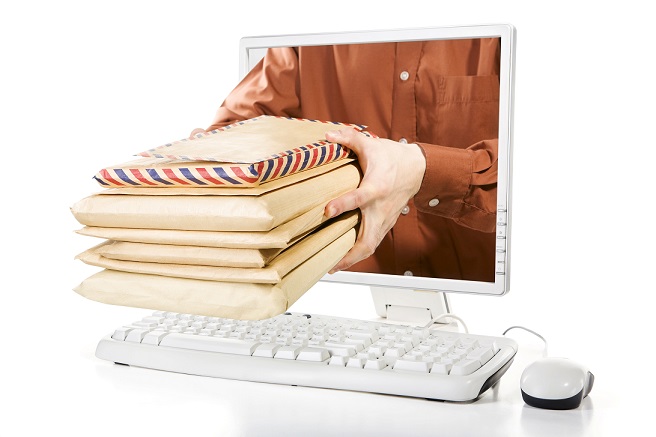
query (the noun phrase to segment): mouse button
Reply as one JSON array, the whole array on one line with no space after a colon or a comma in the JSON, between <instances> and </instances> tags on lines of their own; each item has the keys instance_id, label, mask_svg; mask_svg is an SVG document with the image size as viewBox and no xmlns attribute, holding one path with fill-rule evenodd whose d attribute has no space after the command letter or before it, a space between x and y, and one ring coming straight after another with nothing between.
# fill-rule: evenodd
<instances>
[{"instance_id":1,"label":"mouse button","mask_svg":"<svg viewBox=\"0 0 656 437\"><path fill-rule=\"evenodd\" d=\"M520 387L527 394L536 398L556 400L559 399L567 399L577 395L584 388L587 378L587 374L581 370L581 368L568 360L560 359L547 358L535 362L529 365L524 371L520 380Z\"/></svg>"},{"instance_id":2,"label":"mouse button","mask_svg":"<svg viewBox=\"0 0 656 437\"><path fill-rule=\"evenodd\" d=\"M594 384L594 380L595 380L594 374L589 371L587 372L588 376L588 382L587 386L583 395L583 397L586 397L591 391Z\"/></svg>"}]
</instances>

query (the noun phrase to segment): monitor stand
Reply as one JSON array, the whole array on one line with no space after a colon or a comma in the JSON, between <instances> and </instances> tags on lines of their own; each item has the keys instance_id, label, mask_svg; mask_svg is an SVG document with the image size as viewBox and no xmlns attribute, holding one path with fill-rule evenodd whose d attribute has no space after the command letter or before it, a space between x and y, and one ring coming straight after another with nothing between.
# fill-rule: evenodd
<instances>
[{"instance_id":1,"label":"monitor stand","mask_svg":"<svg viewBox=\"0 0 656 437\"><path fill-rule=\"evenodd\" d=\"M370 286L376 312L379 316L387 319L387 321L418 325L425 325L435 318L442 314L451 313L451 307L447 294L442 292L422 290L415 290L399 288ZM449 324L450 320L442 320L437 323Z\"/></svg>"}]
</instances>

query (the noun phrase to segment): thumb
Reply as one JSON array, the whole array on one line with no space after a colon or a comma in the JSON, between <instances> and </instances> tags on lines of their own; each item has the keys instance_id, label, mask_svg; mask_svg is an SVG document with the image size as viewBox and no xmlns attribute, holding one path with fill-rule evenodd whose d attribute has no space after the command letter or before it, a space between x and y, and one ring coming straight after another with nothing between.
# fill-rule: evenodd
<instances>
[{"instance_id":1,"label":"thumb","mask_svg":"<svg viewBox=\"0 0 656 437\"><path fill-rule=\"evenodd\" d=\"M338 143L352 150L358 155L365 143L366 137L353 128L344 129L326 132L326 139L329 141Z\"/></svg>"},{"instance_id":2,"label":"thumb","mask_svg":"<svg viewBox=\"0 0 656 437\"><path fill-rule=\"evenodd\" d=\"M193 139L197 137L198 134L202 134L206 132L205 129L199 128L195 128L197 129L192 130L188 138L193 140Z\"/></svg>"}]
</instances>

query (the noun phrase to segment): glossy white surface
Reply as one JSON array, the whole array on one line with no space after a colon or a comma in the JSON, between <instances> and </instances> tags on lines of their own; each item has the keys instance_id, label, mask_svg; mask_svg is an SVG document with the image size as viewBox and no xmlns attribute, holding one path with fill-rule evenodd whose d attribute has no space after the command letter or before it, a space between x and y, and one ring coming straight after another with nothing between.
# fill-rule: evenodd
<instances>
[{"instance_id":1,"label":"glossy white surface","mask_svg":"<svg viewBox=\"0 0 656 437\"><path fill-rule=\"evenodd\" d=\"M590 379L588 369L582 365L570 359L557 357L538 359L526 367L523 372L520 379L520 389L525 393L533 397L541 399L556 400L567 399L576 395L582 391L586 394Z\"/></svg>"},{"instance_id":2,"label":"glossy white surface","mask_svg":"<svg viewBox=\"0 0 656 437\"><path fill-rule=\"evenodd\" d=\"M246 10L262 12L242 20L238 6L216 2L114 2L110 5L66 0L7 3L0 14L0 76L0 130L2 157L0 270L1 274L0 384L2 395L0 435L25 436L60 434L70 436L214 435L221 436L290 435L608 436L637 435L652 427L654 385L648 361L637 367L639 354L651 345L654 303L652 199L654 148L652 125L656 88L652 77L652 15L637 2L590 6L557 0L538 8L530 2L439 2L423 13L416 2L359 2L332 2L322 17L310 11L307 2L248 2ZM565 356L587 365L595 375L595 388L577 411L548 411L524 406L518 384L524 367L541 356L541 342L530 335L512 331L521 351L496 391L469 406L387 396L220 380L115 366L93 357L97 341L121 324L142 317L144 310L106 306L85 300L70 290L92 271L72 259L97 241L72 234L77 225L67 207L96 188L90 177L102 166L125 161L134 153L187 135L194 127L208 125L215 110L238 77L238 37L246 35L509 22L518 27L513 210L513 251L511 292L503 297L453 296L454 311L466 320L472 332L498 335L513 324L526 325L548 338L551 356ZM368 290L321 284L305 296L294 309L341 316L375 317Z\"/></svg>"}]
</instances>

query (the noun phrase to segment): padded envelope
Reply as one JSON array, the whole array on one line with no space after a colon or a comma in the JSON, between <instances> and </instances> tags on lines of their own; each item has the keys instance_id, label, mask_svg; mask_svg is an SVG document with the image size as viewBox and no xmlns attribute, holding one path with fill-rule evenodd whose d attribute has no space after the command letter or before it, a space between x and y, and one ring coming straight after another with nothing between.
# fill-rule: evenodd
<instances>
[{"instance_id":1,"label":"padded envelope","mask_svg":"<svg viewBox=\"0 0 656 437\"><path fill-rule=\"evenodd\" d=\"M77 258L88 264L113 270L194 279L218 281L260 283L269 283L274 284L280 282L285 275L333 241L354 227L357 222L357 213L350 213L341 217L306 237L283 252L272 261L268 266L261 268L218 267L214 266L181 264L167 264L152 262L140 262L106 258L101 254L109 244L105 243L79 254ZM161 252L166 251L166 247L162 245Z\"/></svg>"},{"instance_id":2,"label":"padded envelope","mask_svg":"<svg viewBox=\"0 0 656 437\"><path fill-rule=\"evenodd\" d=\"M305 212L357 187L360 181L360 172L355 165L346 165L324 174L259 196L186 196L92 195L76 203L71 210L78 222L87 226L131 228L224 231L267 231L300 215Z\"/></svg>"},{"instance_id":3,"label":"padded envelope","mask_svg":"<svg viewBox=\"0 0 656 437\"><path fill-rule=\"evenodd\" d=\"M257 320L273 317L284 312L308 290L342 258L355 243L355 231L351 230L333 242L286 275L281 282L275 285L268 284L236 283L198 280L104 270L88 278L75 288L76 292L85 297L103 303L166 311L239 319Z\"/></svg>"},{"instance_id":4,"label":"padded envelope","mask_svg":"<svg viewBox=\"0 0 656 437\"><path fill-rule=\"evenodd\" d=\"M324 214L324 205L320 205L296 218L269 231L257 232L200 231L145 229L94 227L85 227L75 232L84 235L117 241L158 244L207 247L249 249L284 249L316 227L327 220Z\"/></svg>"}]
</instances>

